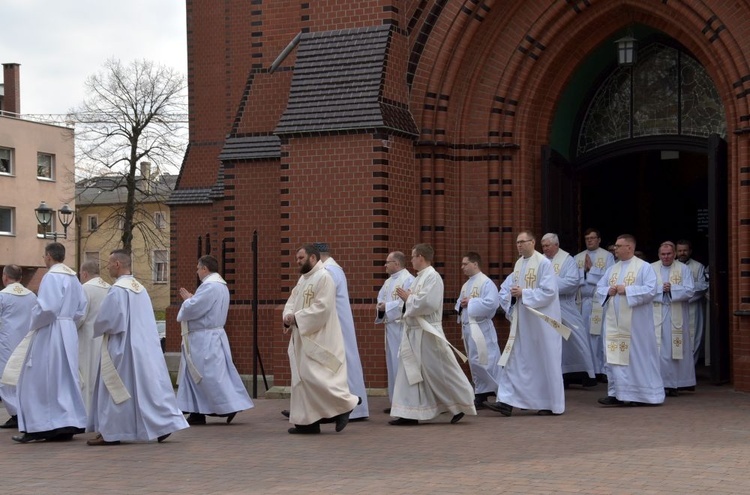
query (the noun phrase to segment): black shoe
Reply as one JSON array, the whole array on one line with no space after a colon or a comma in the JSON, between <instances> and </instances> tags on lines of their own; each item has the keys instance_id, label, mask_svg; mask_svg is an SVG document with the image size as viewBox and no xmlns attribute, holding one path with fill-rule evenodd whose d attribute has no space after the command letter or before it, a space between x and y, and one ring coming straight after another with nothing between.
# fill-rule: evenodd
<instances>
[{"instance_id":1,"label":"black shoe","mask_svg":"<svg viewBox=\"0 0 750 495\"><path fill-rule=\"evenodd\" d=\"M206 415L198 413L190 413L187 419L187 423L192 426L197 425L205 425L206 423Z\"/></svg>"},{"instance_id":2,"label":"black shoe","mask_svg":"<svg viewBox=\"0 0 750 495\"><path fill-rule=\"evenodd\" d=\"M596 374L596 380L600 383L608 383L608 379L606 374Z\"/></svg>"},{"instance_id":3,"label":"black shoe","mask_svg":"<svg viewBox=\"0 0 750 495\"><path fill-rule=\"evenodd\" d=\"M459 413L453 416L450 422L452 424L456 424L466 415L462 412Z\"/></svg>"},{"instance_id":4,"label":"black shoe","mask_svg":"<svg viewBox=\"0 0 750 495\"><path fill-rule=\"evenodd\" d=\"M507 404L498 401L494 403L486 402L485 405L488 409L501 413L503 416L510 417L512 414L513 407Z\"/></svg>"},{"instance_id":5,"label":"black shoe","mask_svg":"<svg viewBox=\"0 0 750 495\"><path fill-rule=\"evenodd\" d=\"M46 436L39 433L24 433L21 435L16 435L12 436L12 440L21 443L28 443L33 441L37 441L46 440Z\"/></svg>"},{"instance_id":6,"label":"black shoe","mask_svg":"<svg viewBox=\"0 0 750 495\"><path fill-rule=\"evenodd\" d=\"M235 417L237 413L238 412L232 412L226 416L226 423L229 424L232 422Z\"/></svg>"},{"instance_id":7,"label":"black shoe","mask_svg":"<svg viewBox=\"0 0 750 495\"><path fill-rule=\"evenodd\" d=\"M172 433L168 433L157 437L157 439L158 443L163 443L171 434Z\"/></svg>"},{"instance_id":8,"label":"black shoe","mask_svg":"<svg viewBox=\"0 0 750 495\"><path fill-rule=\"evenodd\" d=\"M596 378L591 378L587 376L583 378L582 383L582 387L587 388L593 387L597 386L597 382Z\"/></svg>"},{"instance_id":9,"label":"black shoe","mask_svg":"<svg viewBox=\"0 0 750 495\"><path fill-rule=\"evenodd\" d=\"M349 421L349 416L352 411L348 411L348 412L340 414L335 417L335 425L336 423L335 430L337 432L341 432L347 425Z\"/></svg>"},{"instance_id":10,"label":"black shoe","mask_svg":"<svg viewBox=\"0 0 750 495\"><path fill-rule=\"evenodd\" d=\"M287 418L291 417L290 416L290 411L288 410L283 410L282 409L281 414Z\"/></svg>"},{"instance_id":11,"label":"black shoe","mask_svg":"<svg viewBox=\"0 0 750 495\"><path fill-rule=\"evenodd\" d=\"M624 405L624 402L617 399L616 397L612 396L608 396L603 398L598 399L598 403L602 405L609 406L619 406Z\"/></svg>"},{"instance_id":12,"label":"black shoe","mask_svg":"<svg viewBox=\"0 0 750 495\"><path fill-rule=\"evenodd\" d=\"M550 410L545 409L543 410L539 410L537 413L537 415L542 416L552 416L561 415L559 414L554 413Z\"/></svg>"},{"instance_id":13,"label":"black shoe","mask_svg":"<svg viewBox=\"0 0 750 495\"><path fill-rule=\"evenodd\" d=\"M418 425L419 421L414 419L400 418L400 417L395 419L388 422L390 425L401 426L405 426Z\"/></svg>"},{"instance_id":14,"label":"black shoe","mask_svg":"<svg viewBox=\"0 0 750 495\"><path fill-rule=\"evenodd\" d=\"M679 396L679 392L677 388L665 388L665 395L669 397L677 397Z\"/></svg>"},{"instance_id":15,"label":"black shoe","mask_svg":"<svg viewBox=\"0 0 750 495\"><path fill-rule=\"evenodd\" d=\"M487 408L484 403L484 401L480 401L477 399L475 399L474 402L475 409L478 410L487 409Z\"/></svg>"},{"instance_id":16,"label":"black shoe","mask_svg":"<svg viewBox=\"0 0 750 495\"><path fill-rule=\"evenodd\" d=\"M11 428L16 429L18 428L18 423L17 416L13 414L4 424L0 425L0 428L9 429Z\"/></svg>"},{"instance_id":17,"label":"black shoe","mask_svg":"<svg viewBox=\"0 0 750 495\"><path fill-rule=\"evenodd\" d=\"M391 410L391 408L390 407L383 409L383 413L388 414L390 414Z\"/></svg>"},{"instance_id":18,"label":"black shoe","mask_svg":"<svg viewBox=\"0 0 750 495\"><path fill-rule=\"evenodd\" d=\"M293 427L288 429L288 433L293 434L320 434L320 423L314 423L309 425L296 425Z\"/></svg>"}]
</instances>

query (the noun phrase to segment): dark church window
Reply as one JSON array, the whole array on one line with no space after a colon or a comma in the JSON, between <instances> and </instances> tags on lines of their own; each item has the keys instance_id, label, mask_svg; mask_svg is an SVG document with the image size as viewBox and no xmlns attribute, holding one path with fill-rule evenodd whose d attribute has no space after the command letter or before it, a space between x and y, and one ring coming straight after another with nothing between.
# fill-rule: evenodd
<instances>
[{"instance_id":1,"label":"dark church window","mask_svg":"<svg viewBox=\"0 0 750 495\"><path fill-rule=\"evenodd\" d=\"M726 124L723 106L716 88L701 64L688 54L675 48L659 43L654 43L639 50L638 61L633 67L618 67L606 78L593 97L583 120L578 140L577 153L581 155L599 147L625 139L658 135L681 135L705 137L715 133L726 137Z\"/></svg>"}]
</instances>

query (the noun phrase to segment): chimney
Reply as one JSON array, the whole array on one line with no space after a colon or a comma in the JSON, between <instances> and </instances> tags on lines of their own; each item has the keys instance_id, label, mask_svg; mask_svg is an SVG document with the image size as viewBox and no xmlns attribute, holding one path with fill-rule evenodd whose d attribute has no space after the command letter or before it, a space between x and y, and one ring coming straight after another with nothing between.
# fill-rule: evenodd
<instances>
[{"instance_id":1,"label":"chimney","mask_svg":"<svg viewBox=\"0 0 750 495\"><path fill-rule=\"evenodd\" d=\"M9 113L18 115L21 111L20 106L20 64L16 63L5 63L3 66L3 82L4 86L3 111Z\"/></svg>"},{"instance_id":2,"label":"chimney","mask_svg":"<svg viewBox=\"0 0 750 495\"><path fill-rule=\"evenodd\" d=\"M142 161L140 164L140 170L143 181L143 187L146 192L151 192L151 166L150 162L146 161Z\"/></svg>"}]
</instances>

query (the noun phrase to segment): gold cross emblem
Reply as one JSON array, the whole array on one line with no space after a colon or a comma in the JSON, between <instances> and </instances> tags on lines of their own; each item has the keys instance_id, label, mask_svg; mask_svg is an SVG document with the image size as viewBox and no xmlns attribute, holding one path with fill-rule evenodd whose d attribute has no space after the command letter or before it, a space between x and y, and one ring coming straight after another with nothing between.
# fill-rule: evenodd
<instances>
[{"instance_id":1,"label":"gold cross emblem","mask_svg":"<svg viewBox=\"0 0 750 495\"><path fill-rule=\"evenodd\" d=\"M673 284L681 284L682 280L681 276L679 273L675 273L670 279L670 282Z\"/></svg>"},{"instance_id":2,"label":"gold cross emblem","mask_svg":"<svg viewBox=\"0 0 750 495\"><path fill-rule=\"evenodd\" d=\"M20 294L23 293L23 288L21 286L17 285L13 288L14 293Z\"/></svg>"},{"instance_id":3,"label":"gold cross emblem","mask_svg":"<svg viewBox=\"0 0 750 495\"><path fill-rule=\"evenodd\" d=\"M560 264L558 263L556 263L553 265L554 269L556 275L559 275L560 268Z\"/></svg>"},{"instance_id":4,"label":"gold cross emblem","mask_svg":"<svg viewBox=\"0 0 750 495\"><path fill-rule=\"evenodd\" d=\"M682 339L679 337L675 337L673 340L673 344L677 347L681 347L682 345Z\"/></svg>"},{"instance_id":5,"label":"gold cross emblem","mask_svg":"<svg viewBox=\"0 0 750 495\"><path fill-rule=\"evenodd\" d=\"M392 300L396 300L398 297L397 290L402 287L400 285L396 285L394 288L392 294L391 292Z\"/></svg>"},{"instance_id":6,"label":"gold cross emblem","mask_svg":"<svg viewBox=\"0 0 750 495\"><path fill-rule=\"evenodd\" d=\"M596 260L595 266L600 269L604 269L605 265L605 263L604 258L600 257Z\"/></svg>"},{"instance_id":7,"label":"gold cross emblem","mask_svg":"<svg viewBox=\"0 0 750 495\"><path fill-rule=\"evenodd\" d=\"M476 298L480 296L478 287L474 287L470 295L470 298Z\"/></svg>"},{"instance_id":8,"label":"gold cross emblem","mask_svg":"<svg viewBox=\"0 0 750 495\"><path fill-rule=\"evenodd\" d=\"M534 268L529 268L525 277L526 285L527 288L533 288L534 284L534 283L537 279Z\"/></svg>"},{"instance_id":9,"label":"gold cross emblem","mask_svg":"<svg viewBox=\"0 0 750 495\"><path fill-rule=\"evenodd\" d=\"M141 287L139 283L134 279L132 279L131 282L131 286L133 290L137 292L141 290Z\"/></svg>"},{"instance_id":10,"label":"gold cross emblem","mask_svg":"<svg viewBox=\"0 0 750 495\"><path fill-rule=\"evenodd\" d=\"M305 289L303 293L304 298L303 303L303 308L307 308L310 306L312 299L313 298L315 294L312 287L312 284L308 284Z\"/></svg>"},{"instance_id":11,"label":"gold cross emblem","mask_svg":"<svg viewBox=\"0 0 750 495\"><path fill-rule=\"evenodd\" d=\"M613 272L609 281L609 285L613 287L616 286L617 282L617 279L619 274L616 272Z\"/></svg>"},{"instance_id":12,"label":"gold cross emblem","mask_svg":"<svg viewBox=\"0 0 750 495\"><path fill-rule=\"evenodd\" d=\"M625 285L632 285L635 281L635 275L632 273L634 272L629 272L626 276L623 281Z\"/></svg>"}]
</instances>

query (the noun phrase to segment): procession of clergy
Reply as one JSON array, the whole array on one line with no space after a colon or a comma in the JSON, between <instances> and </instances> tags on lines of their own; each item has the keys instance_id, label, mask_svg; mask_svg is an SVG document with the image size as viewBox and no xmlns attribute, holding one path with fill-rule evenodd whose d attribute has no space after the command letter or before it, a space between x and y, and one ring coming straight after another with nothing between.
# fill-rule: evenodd
<instances>
[{"instance_id":1,"label":"procession of clergy","mask_svg":"<svg viewBox=\"0 0 750 495\"><path fill-rule=\"evenodd\" d=\"M466 355L448 341L442 329L444 290L442 278L432 266L435 251L429 244L417 244L411 251L412 276L403 253L389 252L384 266L389 276L378 295L375 321L384 325L391 425L415 425L448 413L452 424L484 407L510 417L515 408L552 416L564 413L564 389L573 382L588 387L606 379L609 394L598 401L605 406L659 404L682 389L695 387L695 368L704 320L702 298L708 288L703 266L692 259L689 241L664 242L658 250L660 261L650 264L635 256L635 239L629 235L618 236L613 254L599 247L600 233L590 228L585 233L586 250L574 257L562 250L554 233L541 238L542 256L530 231L521 232L516 239L520 259L499 289L482 271L479 253L466 253L460 266L468 279L455 303ZM65 247L57 242L45 247L44 258L47 269L36 296L21 285L22 271L16 264L4 267L0 295L0 396L11 418L1 428L18 428L15 442L62 441L89 430L98 434L87 445L115 445L121 442L164 441L173 431L206 423L207 415L231 422L238 412L254 407L233 364L225 329L230 295L215 258L206 255L198 260L197 273L201 283L194 294L181 287L182 352L175 396L162 353L150 298L144 288L132 275L129 252L113 250L106 265L114 283L110 286L99 275L98 262L84 262L80 270L81 285L74 271L64 265ZM289 417L291 434L316 434L329 422L340 433L351 420L368 418L369 410L345 274L323 243L302 245L295 255L301 275L283 311L283 332L291 332L288 352L292 378ZM492 319L500 306L510 321L510 335L501 353ZM472 385L457 361L468 361Z\"/></svg>"}]
</instances>

